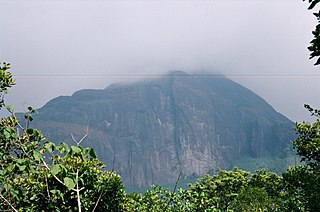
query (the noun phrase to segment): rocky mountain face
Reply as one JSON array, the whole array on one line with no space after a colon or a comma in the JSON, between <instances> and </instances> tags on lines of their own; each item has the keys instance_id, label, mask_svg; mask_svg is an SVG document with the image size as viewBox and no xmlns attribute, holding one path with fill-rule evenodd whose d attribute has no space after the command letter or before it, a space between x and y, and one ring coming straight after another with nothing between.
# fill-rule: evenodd
<instances>
[{"instance_id":1,"label":"rocky mountain face","mask_svg":"<svg viewBox=\"0 0 320 212\"><path fill-rule=\"evenodd\" d=\"M78 140L84 135L87 127L89 133L82 145L92 147L107 166L109 170L113 169L121 175L125 185L139 187L154 184L166 184L176 180L180 172L182 177L199 176L219 167L226 168L239 159L245 157L257 158L267 156L278 156L289 145L294 135L293 123L285 117L277 112L261 98L249 90L223 76L213 77L190 76L183 72L174 72L167 76L149 81L129 84L114 84L103 90L81 90L70 96L62 96L54 99L38 110L38 114L34 116L33 127L39 128L49 139L58 143L63 141L74 145L70 135L72 132Z\"/></svg>"}]
</instances>

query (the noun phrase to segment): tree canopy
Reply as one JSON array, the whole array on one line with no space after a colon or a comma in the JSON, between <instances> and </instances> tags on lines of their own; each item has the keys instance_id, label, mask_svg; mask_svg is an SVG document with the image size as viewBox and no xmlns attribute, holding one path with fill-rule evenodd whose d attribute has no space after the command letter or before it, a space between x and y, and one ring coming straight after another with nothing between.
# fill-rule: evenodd
<instances>
[{"instance_id":1,"label":"tree canopy","mask_svg":"<svg viewBox=\"0 0 320 212\"><path fill-rule=\"evenodd\" d=\"M111 171L107 171L104 165L97 157L93 149L89 148L84 148L80 145L85 136L79 140L74 139L75 145L71 147L65 143L55 144L47 140L39 130L30 128L28 123L33 120L32 115L35 111L32 107L28 107L28 111L24 117L26 126L22 126L21 121L14 114L13 107L5 103L5 97L8 93L10 88L16 84L9 71L10 63L1 63L0 68L0 110L8 110L12 115L0 119L0 211L125 211L320 211L320 110L305 105L312 115L318 118L313 124L305 122L296 124L297 139L293 140L293 146L297 153L301 157L302 165L290 168L280 176L276 174L263 169L252 173L235 168L231 170L219 170L213 175L208 174L198 179L194 184L190 184L188 189L177 189L177 182L173 191L162 187L153 185L145 194L136 193L126 194L119 175ZM310 59L317 58L315 65L320 65L320 11L314 14L319 22L313 32L314 38L308 48L310 52ZM320 0L308 0L310 10L314 9Z\"/></svg>"},{"instance_id":2,"label":"tree canopy","mask_svg":"<svg viewBox=\"0 0 320 212\"><path fill-rule=\"evenodd\" d=\"M12 107L8 107L5 103L4 97L8 93L8 89L15 84L11 73L7 71L10 67L10 64L3 63L0 67L0 109L7 108L13 115L0 119L0 210L3 211L111 211L121 211L124 197L124 191L120 176L113 172L104 170L104 165L96 156L93 149L80 147L80 141L75 141L76 146L69 146L64 143L57 145L49 141L43 136L39 130L28 127L28 122L32 120L32 115L35 111L32 107L28 107L29 111L25 116L26 122L26 126L22 126L19 120L12 111Z\"/></svg>"},{"instance_id":3,"label":"tree canopy","mask_svg":"<svg viewBox=\"0 0 320 212\"><path fill-rule=\"evenodd\" d=\"M310 59L315 58L317 59L314 65L319 65L320 63L320 10L318 11L313 13L316 18L317 18L318 22L318 23L315 28L312 32L313 36L313 38L310 43L310 45L308 48L310 52ZM314 10L320 1L320 0L308 0L309 4L310 4L308 8L310 10ZM304 1L306 0L302 0Z\"/></svg>"}]
</instances>

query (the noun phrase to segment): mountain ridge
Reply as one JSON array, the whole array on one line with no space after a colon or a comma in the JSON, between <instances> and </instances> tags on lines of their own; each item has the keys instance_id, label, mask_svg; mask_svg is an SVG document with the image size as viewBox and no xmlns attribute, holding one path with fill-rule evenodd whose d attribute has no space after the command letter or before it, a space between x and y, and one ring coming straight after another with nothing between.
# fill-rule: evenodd
<instances>
[{"instance_id":1,"label":"mountain ridge","mask_svg":"<svg viewBox=\"0 0 320 212\"><path fill-rule=\"evenodd\" d=\"M50 101L43 107L38 110L33 126L41 129L48 137L56 142L65 141L72 144L71 133L80 138L84 131L89 125L89 135L83 144L90 147L94 147L100 157L109 169L113 169L120 173L126 185L139 187L154 184L164 184L174 182L180 172L185 179L189 176L200 176L218 167L225 168L244 157L256 158L280 155L282 151L290 145L290 140L294 137L293 124L289 119L277 112L264 100L251 91L223 76L195 76L182 72L174 72L169 75L142 82L111 85L104 89L99 90L87 89L81 90L68 97L62 96Z\"/></svg>"}]
</instances>

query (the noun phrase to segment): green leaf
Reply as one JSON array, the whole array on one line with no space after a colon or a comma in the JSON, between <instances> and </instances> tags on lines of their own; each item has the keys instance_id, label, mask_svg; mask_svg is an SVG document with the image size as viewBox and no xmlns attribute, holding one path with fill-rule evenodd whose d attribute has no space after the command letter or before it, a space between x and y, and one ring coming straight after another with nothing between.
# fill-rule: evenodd
<instances>
[{"instance_id":1,"label":"green leaf","mask_svg":"<svg viewBox=\"0 0 320 212\"><path fill-rule=\"evenodd\" d=\"M54 151L55 147L54 143L50 142L46 142L44 145L45 149L50 153L52 153Z\"/></svg>"},{"instance_id":2,"label":"green leaf","mask_svg":"<svg viewBox=\"0 0 320 212\"><path fill-rule=\"evenodd\" d=\"M96 158L96 155L93 149L91 148L90 147L89 154L92 158Z\"/></svg>"},{"instance_id":3,"label":"green leaf","mask_svg":"<svg viewBox=\"0 0 320 212\"><path fill-rule=\"evenodd\" d=\"M68 145L64 143L59 144L61 145L56 146L56 148L59 152L60 153L62 154L69 151Z\"/></svg>"},{"instance_id":4,"label":"green leaf","mask_svg":"<svg viewBox=\"0 0 320 212\"><path fill-rule=\"evenodd\" d=\"M24 160L22 159L17 159L17 163L20 164L24 163Z\"/></svg>"},{"instance_id":5,"label":"green leaf","mask_svg":"<svg viewBox=\"0 0 320 212\"><path fill-rule=\"evenodd\" d=\"M24 171L26 169L26 165L21 165L20 167L19 165L19 170L22 171Z\"/></svg>"},{"instance_id":6,"label":"green leaf","mask_svg":"<svg viewBox=\"0 0 320 212\"><path fill-rule=\"evenodd\" d=\"M30 113L34 113L35 111L35 109L33 107L29 106L28 109Z\"/></svg>"},{"instance_id":7,"label":"green leaf","mask_svg":"<svg viewBox=\"0 0 320 212\"><path fill-rule=\"evenodd\" d=\"M55 189L51 190L50 189L50 193L55 194L57 193L57 190Z\"/></svg>"},{"instance_id":8,"label":"green leaf","mask_svg":"<svg viewBox=\"0 0 320 212\"><path fill-rule=\"evenodd\" d=\"M7 105L5 106L7 110L11 112L15 110L13 109L15 109L13 105Z\"/></svg>"},{"instance_id":9,"label":"green leaf","mask_svg":"<svg viewBox=\"0 0 320 212\"><path fill-rule=\"evenodd\" d=\"M59 164L55 164L50 168L51 174L56 175L61 171L60 166Z\"/></svg>"},{"instance_id":10,"label":"green leaf","mask_svg":"<svg viewBox=\"0 0 320 212\"><path fill-rule=\"evenodd\" d=\"M10 184L6 183L4 183L3 186L4 189L8 191L11 190L12 186Z\"/></svg>"},{"instance_id":11,"label":"green leaf","mask_svg":"<svg viewBox=\"0 0 320 212\"><path fill-rule=\"evenodd\" d=\"M33 121L33 119L31 115L29 114L25 114L24 116L26 120Z\"/></svg>"},{"instance_id":12,"label":"green leaf","mask_svg":"<svg viewBox=\"0 0 320 212\"><path fill-rule=\"evenodd\" d=\"M41 161L41 153L37 150L33 150L33 156L36 161Z\"/></svg>"},{"instance_id":13,"label":"green leaf","mask_svg":"<svg viewBox=\"0 0 320 212\"><path fill-rule=\"evenodd\" d=\"M37 195L35 194L29 199L31 200L35 200L37 197Z\"/></svg>"},{"instance_id":14,"label":"green leaf","mask_svg":"<svg viewBox=\"0 0 320 212\"><path fill-rule=\"evenodd\" d=\"M67 177L64 178L64 183L66 187L70 190L74 188L75 187L75 183L74 182L71 178Z\"/></svg>"},{"instance_id":15,"label":"green leaf","mask_svg":"<svg viewBox=\"0 0 320 212\"><path fill-rule=\"evenodd\" d=\"M71 148L72 152L76 153L80 153L81 151L81 149L79 147L75 146L71 146Z\"/></svg>"},{"instance_id":16,"label":"green leaf","mask_svg":"<svg viewBox=\"0 0 320 212\"><path fill-rule=\"evenodd\" d=\"M32 135L34 133L34 129L28 128L26 132L30 135Z\"/></svg>"},{"instance_id":17,"label":"green leaf","mask_svg":"<svg viewBox=\"0 0 320 212\"><path fill-rule=\"evenodd\" d=\"M4 129L3 134L4 135L6 139L10 139L11 136L10 131L9 133L6 129L5 131Z\"/></svg>"}]
</instances>

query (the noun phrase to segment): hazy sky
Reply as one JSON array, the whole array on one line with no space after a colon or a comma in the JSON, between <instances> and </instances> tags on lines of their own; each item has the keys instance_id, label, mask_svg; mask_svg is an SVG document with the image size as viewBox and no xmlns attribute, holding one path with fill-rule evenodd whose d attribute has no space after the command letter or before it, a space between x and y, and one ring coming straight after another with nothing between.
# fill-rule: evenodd
<instances>
[{"instance_id":1,"label":"hazy sky","mask_svg":"<svg viewBox=\"0 0 320 212\"><path fill-rule=\"evenodd\" d=\"M113 82L138 80L164 74L171 70L180 70L188 72L203 71L223 74L252 90L270 103L275 109L294 121L308 120L308 114L303 107L304 102L316 107L320 107L320 69L313 66L314 61L308 61L309 54L307 47L312 37L311 33L316 23L315 17L307 10L308 4L300 0L212 0L200 1L182 0L178 1L160 0L129 1L91 0L0 0L0 60L10 62L17 84L7 98L8 102L15 105L18 112L30 105L41 107L49 100L60 95L70 95L77 90L85 88L96 88L103 89Z\"/></svg>"}]
</instances>

